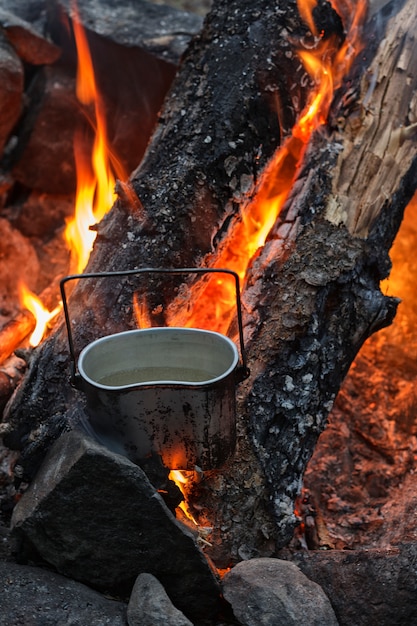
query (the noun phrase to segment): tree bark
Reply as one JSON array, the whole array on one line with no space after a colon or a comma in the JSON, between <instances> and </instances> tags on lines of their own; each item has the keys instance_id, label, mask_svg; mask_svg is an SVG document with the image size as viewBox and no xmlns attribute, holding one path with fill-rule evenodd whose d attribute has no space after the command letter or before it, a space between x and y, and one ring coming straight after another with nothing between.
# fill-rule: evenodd
<instances>
[{"instance_id":1,"label":"tree bark","mask_svg":"<svg viewBox=\"0 0 417 626\"><path fill-rule=\"evenodd\" d=\"M412 0L373 4L364 32L365 46L352 72L336 95L328 122L314 133L298 171L292 191L265 245L254 258L243 289L245 336L251 376L239 389L238 446L236 457L220 476L208 477L198 494L201 505L210 509L219 542L227 560L268 553L288 542L295 526L294 501L302 483L302 476L341 383L356 353L368 336L394 319L397 300L382 295L378 284L390 271L388 252L415 187L417 161L414 136L417 52L413 35L417 20ZM101 224L87 271L106 271L152 266L176 267L203 266L214 261L239 213L257 191L276 149L288 138L312 87L295 51L307 33L294 2L218 1L214 5L201 33L189 47L143 162L125 185L119 185L119 200ZM21 450L22 470L31 476L52 439L72 424L79 399L68 383L68 360L65 331L61 326L34 355L30 371L6 413L9 430L5 443ZM90 342L98 322L104 334L133 324L130 301L125 300L121 285L82 281L71 298L77 346ZM178 282L167 286L132 284L135 293L147 291L148 306L156 323L177 292ZM320 2L321 16L328 29L340 33L340 23L328 4Z\"/></svg>"},{"instance_id":2,"label":"tree bark","mask_svg":"<svg viewBox=\"0 0 417 626\"><path fill-rule=\"evenodd\" d=\"M412 32L416 17L413 5L408 2L391 5L391 13L376 51L366 48L364 54L369 62L355 82L358 90L354 109L347 114L342 128L328 128L329 134L318 131L311 141L297 180L294 192L281 216L275 233L260 254L248 279L247 298L252 288L258 291L257 282L269 279L275 288L261 291L265 298L257 308L261 321L255 341L251 342L251 360L262 365L262 372L250 386L247 402L253 444L266 475L279 525L282 544L289 540L294 526L293 502L318 436L324 428L335 397L353 359L367 337L393 320L397 303L395 299L383 296L378 283L389 274L390 264L388 253L401 222L404 209L415 191L416 169L414 126L415 113L416 73L413 69L417 52ZM289 237L280 240L280 231L286 233L292 225L293 246L282 263L279 250L289 245ZM379 19L375 16L365 30L377 27ZM337 103L332 119L344 112ZM290 223L285 231L282 221Z\"/></svg>"},{"instance_id":3,"label":"tree bark","mask_svg":"<svg viewBox=\"0 0 417 626\"><path fill-rule=\"evenodd\" d=\"M174 267L199 266L206 255L216 248L220 239L227 234L227 225L248 193L247 179L256 182L283 135L288 135L307 96L309 80L296 54L288 33L301 37L305 30L298 15L295 0L282 7L262 0L254 5L248 0L243 3L216 2L202 32L190 45L161 114L157 128L143 161L127 183L118 183L119 199L99 225L95 245L86 271L108 271L141 267ZM45 409L60 419L74 400L74 393L68 385L68 352L65 328L61 328L35 352L27 379L11 405L6 419L12 424L8 445L19 448L34 422L43 421ZM81 282L71 302L71 314L77 322L74 338L78 349L96 337L98 329L106 333L124 329L134 322L127 318L126 310L131 313L131 293L125 294L121 285L101 280ZM158 286L153 291L146 285L149 309L156 310L170 298L170 293L161 294ZM234 168L226 167L224 162L233 155ZM265 42L269 42L271 55L265 54ZM289 75L294 86L290 92L287 85ZM138 285L136 291L144 290Z\"/></svg>"}]
</instances>

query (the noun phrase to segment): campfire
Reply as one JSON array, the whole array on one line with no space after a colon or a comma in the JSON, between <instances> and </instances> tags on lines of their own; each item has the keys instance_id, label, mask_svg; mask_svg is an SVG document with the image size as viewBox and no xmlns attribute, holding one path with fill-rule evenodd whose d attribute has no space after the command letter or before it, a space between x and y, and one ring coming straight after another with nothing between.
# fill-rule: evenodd
<instances>
[{"instance_id":1,"label":"campfire","mask_svg":"<svg viewBox=\"0 0 417 626\"><path fill-rule=\"evenodd\" d=\"M21 501L13 514L13 525L57 570L103 589L115 589L115 580L99 581L84 562L81 571L43 545L27 520L37 512L30 495L34 482L51 479L47 468L60 457L69 477L92 454L107 477L111 458L101 458L100 446L124 459L119 469L129 486L128 466L147 489L134 490L148 525L161 515L161 529L168 521L149 504L155 492L168 509L175 535L199 573L191 588L204 610L218 612L219 577L236 563L258 557L277 557L290 551L387 547L402 540L393 526L402 512L389 501L400 482L410 491L415 450L413 377L403 372L413 355L397 352L381 330L393 321L401 294L390 274L389 252L414 191L415 91L411 44L405 44L414 18L410 2L293 1L281 7L247 2L236 12L217 1L184 55L174 80L174 66L154 59L164 77L153 91L154 108L134 156L117 152L138 129L117 132L116 107L112 109L109 86L95 63L95 50L104 51L107 34L94 36L89 2L71 10L59 1L60 27L53 21L54 53L47 69L48 82L67 71L74 87L74 180L62 202L52 248L59 262L43 260L54 272L44 272L38 292L24 271L0 333L2 358L9 382L2 395L4 444L13 451L14 476ZM146 337L145 352L151 353L168 330L178 344L187 337L221 338L212 353L234 354L199 381L168 375L145 379L149 395L139 412L147 417L140 435L131 435L126 419L126 386L102 381L121 349L127 354L136 336ZM11 175L21 178L4 196L4 219L17 227L15 201L23 202L23 161L16 150ZM390 404L388 423L382 428L385 406L374 401L363 383L368 376L399 401L402 418ZM172 407L157 386L161 383L181 391L172 428L161 426ZM379 353L387 347L402 373L387 383ZM186 613L187 605L161 565L154 564L170 594ZM233 380L214 428L213 408L226 375ZM172 512L195 538L195 555L181 535ZM177 426L181 412L203 430L201 453L198 430ZM171 362L164 342L159 366L173 369L178 353ZM400 315L401 335L410 338L412 322ZM361 427L353 418L357 406L370 425ZM199 342L193 367L210 349ZM91 398L86 390L92 379L100 388ZM30 196L41 207L42 194L35 187ZM125 404L119 406L110 392L116 387ZM51 495L62 478L58 471ZM201 391L204 399L192 404ZM377 362L377 372L366 369Z\"/></svg>"}]
</instances>

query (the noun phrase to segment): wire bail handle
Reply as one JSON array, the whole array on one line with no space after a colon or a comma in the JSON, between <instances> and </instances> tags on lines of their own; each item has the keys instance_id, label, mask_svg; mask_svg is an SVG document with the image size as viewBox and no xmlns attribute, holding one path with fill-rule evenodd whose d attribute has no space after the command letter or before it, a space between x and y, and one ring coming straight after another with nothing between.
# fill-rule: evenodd
<instances>
[{"instance_id":1,"label":"wire bail handle","mask_svg":"<svg viewBox=\"0 0 417 626\"><path fill-rule=\"evenodd\" d=\"M64 286L69 282L75 280L93 278L108 278L120 276L127 276L145 274L203 274L218 273L230 275L234 280L237 317L241 359L241 364L238 368L239 374L239 381L242 381L248 377L250 372L247 366L246 355L244 345L239 276L234 270L213 268L183 268L179 269L175 268L170 269L158 268L139 268L141 269L114 271L115 272L97 272L69 275L60 280L60 288L67 331L69 348L70 353L72 360L72 366L71 381L74 385L77 375L76 358L66 291Z\"/></svg>"}]
</instances>

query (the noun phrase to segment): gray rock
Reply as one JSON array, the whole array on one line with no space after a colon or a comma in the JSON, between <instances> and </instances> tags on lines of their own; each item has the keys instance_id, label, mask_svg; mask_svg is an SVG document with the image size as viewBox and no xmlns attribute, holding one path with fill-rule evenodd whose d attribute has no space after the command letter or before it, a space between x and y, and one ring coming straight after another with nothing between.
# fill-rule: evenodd
<instances>
[{"instance_id":1,"label":"gray rock","mask_svg":"<svg viewBox=\"0 0 417 626\"><path fill-rule=\"evenodd\" d=\"M25 21L35 27L37 31L43 33L44 29L46 13L46 4L45 0L0 0L0 8L8 13L12 13Z\"/></svg>"},{"instance_id":2,"label":"gray rock","mask_svg":"<svg viewBox=\"0 0 417 626\"><path fill-rule=\"evenodd\" d=\"M0 282L2 286L0 294L0 324L7 321L7 315L14 314L16 316L21 307L18 288L19 282L24 282L28 288L34 291L37 287L37 282L39 274L39 263L34 249L29 240L20 233L17 229L13 228L8 220L0 217L1 264L0 262ZM7 312L3 319L3 311ZM20 261L17 263L17 257Z\"/></svg>"},{"instance_id":3,"label":"gray rock","mask_svg":"<svg viewBox=\"0 0 417 626\"><path fill-rule=\"evenodd\" d=\"M312 626L337 626L338 622L329 600L320 586L306 577L297 566L290 562L277 559L261 558L242 562L235 566L225 577L223 581L223 591L225 599L231 604L234 613L242 626L298 626L303 623Z\"/></svg>"},{"instance_id":4,"label":"gray rock","mask_svg":"<svg viewBox=\"0 0 417 626\"><path fill-rule=\"evenodd\" d=\"M169 6L156 4L145 0L120 0L116 3L112 0L83 0L79 5L79 11L82 22L88 30L129 48L133 46L139 47L164 60L177 65L181 56L192 37L201 30L203 21L200 16L173 8ZM70 0L56 0L57 4L62 6L70 14Z\"/></svg>"},{"instance_id":5,"label":"gray rock","mask_svg":"<svg viewBox=\"0 0 417 626\"><path fill-rule=\"evenodd\" d=\"M46 67L32 82L27 98L30 103L30 109L20 124L18 149L14 156L16 163L12 171L14 178L27 187L53 194L62 194L74 192L76 184L73 146L75 129L80 128L83 118L75 94L75 79L65 73L62 68L55 66Z\"/></svg>"},{"instance_id":6,"label":"gray rock","mask_svg":"<svg viewBox=\"0 0 417 626\"><path fill-rule=\"evenodd\" d=\"M133 18L127 23L121 11L124 5L111 8L103 1L83 5L82 18L89 21L87 36L103 113L106 119L107 138L113 154L121 166L115 171L118 178L125 179L140 163L157 120L157 115L175 74L180 55L171 54L169 64L143 43L143 37L134 37L138 28L162 42L158 28L163 28L159 22L171 24L169 19L171 8L157 7L160 19L147 21L148 13L140 3L131 4L128 14ZM26 187L50 194L69 194L75 192L76 182L73 139L75 130L84 132L86 151L92 150L93 130L89 127L90 113L76 100L75 83L77 56L73 39L69 35L59 10L61 2L51 3L48 28L62 55L52 66L45 67L32 76L25 98L26 105L25 113L15 131L17 138L16 147L12 148L10 159L14 178ZM106 28L95 28L95 21L106 24ZM120 27L125 38L115 36ZM24 7L18 6L20 12L25 15ZM182 33L178 20L174 22ZM183 20L188 15L181 13ZM172 46L168 40L165 45Z\"/></svg>"},{"instance_id":7,"label":"gray rock","mask_svg":"<svg viewBox=\"0 0 417 626\"><path fill-rule=\"evenodd\" d=\"M19 565L8 562L0 562L0 626L11 626L19 624L26 626L78 626L126 626L126 604L109 599L82 584L73 581L53 572L35 567Z\"/></svg>"},{"instance_id":8,"label":"gray rock","mask_svg":"<svg viewBox=\"0 0 417 626\"><path fill-rule=\"evenodd\" d=\"M0 32L0 152L2 151L9 136L21 113L24 82L23 66L19 57L3 33L4 32Z\"/></svg>"},{"instance_id":9,"label":"gray rock","mask_svg":"<svg viewBox=\"0 0 417 626\"><path fill-rule=\"evenodd\" d=\"M157 577L166 590L173 603L189 617L210 616L217 612L220 594L219 585L212 570L190 531L176 520L141 469L122 456L111 452L80 433L74 431L65 434L53 445L34 480L15 508L12 519L13 534L23 541L23 547L34 546L38 553L61 573L102 590L122 589L129 593L138 574L148 572Z\"/></svg>"},{"instance_id":10,"label":"gray rock","mask_svg":"<svg viewBox=\"0 0 417 626\"><path fill-rule=\"evenodd\" d=\"M0 24L5 31L7 37L15 49L22 60L33 65L50 64L57 60L61 53L60 49L42 35L33 25L22 19L13 13L3 9L0 6Z\"/></svg>"},{"instance_id":11,"label":"gray rock","mask_svg":"<svg viewBox=\"0 0 417 626\"><path fill-rule=\"evenodd\" d=\"M134 585L128 606L127 612L128 622L129 626L153 626L160 624L166 626L192 626L192 622L187 619L184 614L173 606L163 587L155 577L150 574L144 573L139 575Z\"/></svg>"},{"instance_id":12,"label":"gray rock","mask_svg":"<svg viewBox=\"0 0 417 626\"><path fill-rule=\"evenodd\" d=\"M309 578L320 584L331 601L338 619L340 626L373 626L412 625L417 624L417 544L413 542L385 549L336 550L324 551L306 551L293 555L292 559Z\"/></svg>"}]
</instances>

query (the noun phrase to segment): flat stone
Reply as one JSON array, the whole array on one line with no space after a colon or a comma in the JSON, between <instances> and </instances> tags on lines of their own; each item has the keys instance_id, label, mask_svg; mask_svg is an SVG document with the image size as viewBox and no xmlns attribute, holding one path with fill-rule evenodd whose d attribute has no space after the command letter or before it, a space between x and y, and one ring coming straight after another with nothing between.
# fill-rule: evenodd
<instances>
[{"instance_id":1,"label":"flat stone","mask_svg":"<svg viewBox=\"0 0 417 626\"><path fill-rule=\"evenodd\" d=\"M116 3L112 0L83 0L79 5L79 13L83 24L90 31L128 47L140 47L157 57L173 64L177 65L191 38L200 31L203 21L200 16L176 9L170 6L156 4L142 0L121 0ZM61 6L71 15L70 0L57 0L57 4Z\"/></svg>"},{"instance_id":2,"label":"flat stone","mask_svg":"<svg viewBox=\"0 0 417 626\"><path fill-rule=\"evenodd\" d=\"M31 24L12 12L5 10L0 7L0 25L5 31L7 37L22 60L33 65L49 64L55 62L61 54L61 50L57 46L47 39Z\"/></svg>"},{"instance_id":3,"label":"flat stone","mask_svg":"<svg viewBox=\"0 0 417 626\"><path fill-rule=\"evenodd\" d=\"M15 165L12 171L14 178L26 187L53 194L67 194L75 191L76 184L73 143L75 130L81 127L83 119L75 93L75 79L58 66L49 66L36 76L27 95L30 105L28 115L23 119L19 129L19 137L18 154L14 155Z\"/></svg>"},{"instance_id":4,"label":"flat stone","mask_svg":"<svg viewBox=\"0 0 417 626\"><path fill-rule=\"evenodd\" d=\"M223 592L226 599L232 606L234 614L242 626L298 626L302 624L308 624L312 626L337 626L338 622L329 600L320 586L305 576L297 566L290 562L278 559L268 558L260 558L238 563L223 579Z\"/></svg>"},{"instance_id":5,"label":"flat stone","mask_svg":"<svg viewBox=\"0 0 417 626\"><path fill-rule=\"evenodd\" d=\"M150 574L143 574L139 575L134 585L128 606L127 612L128 622L129 626L153 626L160 624L166 626L192 626L192 622L187 619L182 612L175 608L171 602L163 587L155 577Z\"/></svg>"},{"instance_id":6,"label":"flat stone","mask_svg":"<svg viewBox=\"0 0 417 626\"><path fill-rule=\"evenodd\" d=\"M34 626L42 624L42 626L86 626L126 626L126 603L108 599L99 593L83 585L48 570L35 567L0 561L0 595L1 599L0 626L10 626L20 624L27 626Z\"/></svg>"},{"instance_id":7,"label":"flat stone","mask_svg":"<svg viewBox=\"0 0 417 626\"><path fill-rule=\"evenodd\" d=\"M394 624L417 624L417 543L404 543L385 549L334 550L304 551L293 555L292 559L309 578L319 584L330 599L341 626L367 626L374 623L380 626L390 626Z\"/></svg>"},{"instance_id":8,"label":"flat stone","mask_svg":"<svg viewBox=\"0 0 417 626\"><path fill-rule=\"evenodd\" d=\"M141 469L124 457L109 451L80 432L72 431L63 435L52 447L34 480L14 509L12 520L13 534L22 541L22 550L33 546L41 557L56 568L58 572L101 590L121 590L130 593L134 581L140 573L151 573L161 582L173 603L189 617L211 616L217 611L220 595L219 584L208 562L191 532L175 518Z\"/></svg>"}]
</instances>

